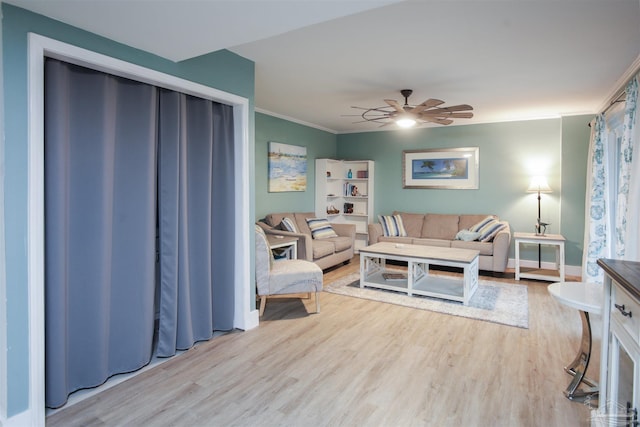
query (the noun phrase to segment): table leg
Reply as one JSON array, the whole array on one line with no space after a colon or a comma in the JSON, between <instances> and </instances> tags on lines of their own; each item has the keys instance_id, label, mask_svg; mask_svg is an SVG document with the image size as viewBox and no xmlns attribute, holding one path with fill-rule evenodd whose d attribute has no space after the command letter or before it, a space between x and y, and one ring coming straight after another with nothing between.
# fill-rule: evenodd
<instances>
[{"instance_id":1,"label":"table leg","mask_svg":"<svg viewBox=\"0 0 640 427\"><path fill-rule=\"evenodd\" d=\"M515 280L520 280L520 244L518 240L516 240L515 243Z\"/></svg>"},{"instance_id":2,"label":"table leg","mask_svg":"<svg viewBox=\"0 0 640 427\"><path fill-rule=\"evenodd\" d=\"M582 335L580 347L577 355L571 364L565 367L565 371L574 377L570 384L564 392L565 396L571 400L583 401L592 398L598 394L598 386L596 382L585 377L586 372L589 365L592 343L592 336L589 318L589 313L580 310L582 325ZM577 389L583 382L591 387L588 389Z\"/></svg>"}]
</instances>

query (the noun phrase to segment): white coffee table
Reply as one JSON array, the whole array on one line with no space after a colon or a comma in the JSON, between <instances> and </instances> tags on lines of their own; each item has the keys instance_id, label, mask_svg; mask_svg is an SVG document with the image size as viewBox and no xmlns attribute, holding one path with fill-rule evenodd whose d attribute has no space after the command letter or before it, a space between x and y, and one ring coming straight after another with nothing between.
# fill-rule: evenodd
<instances>
[{"instance_id":1,"label":"white coffee table","mask_svg":"<svg viewBox=\"0 0 640 427\"><path fill-rule=\"evenodd\" d=\"M392 243L388 242L382 242L360 249L360 287L370 287L405 292L410 296L414 295L422 295L463 302L467 306L470 299L478 287L478 265L479 251L475 250ZM429 274L429 265L434 265L450 267L457 267L463 269L463 280L452 277L434 276ZM404 261L408 263L406 278L402 279L385 279L384 275L390 273L397 273L397 270L387 270L386 265L386 260Z\"/></svg>"}]
</instances>

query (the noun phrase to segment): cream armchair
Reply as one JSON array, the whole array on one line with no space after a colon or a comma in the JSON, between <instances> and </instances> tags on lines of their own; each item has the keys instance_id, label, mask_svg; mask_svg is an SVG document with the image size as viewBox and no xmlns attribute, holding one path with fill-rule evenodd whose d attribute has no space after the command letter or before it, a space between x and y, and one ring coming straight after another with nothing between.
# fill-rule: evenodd
<instances>
[{"instance_id":1,"label":"cream armchair","mask_svg":"<svg viewBox=\"0 0 640 427\"><path fill-rule=\"evenodd\" d=\"M259 315L263 316L268 296L306 294L310 297L311 292L315 293L316 313L320 311L319 293L323 288L323 274L321 268L313 262L298 259L288 260L274 260L272 253L265 234L261 227L256 225L255 230L255 272L257 288L257 294L260 299Z\"/></svg>"}]
</instances>

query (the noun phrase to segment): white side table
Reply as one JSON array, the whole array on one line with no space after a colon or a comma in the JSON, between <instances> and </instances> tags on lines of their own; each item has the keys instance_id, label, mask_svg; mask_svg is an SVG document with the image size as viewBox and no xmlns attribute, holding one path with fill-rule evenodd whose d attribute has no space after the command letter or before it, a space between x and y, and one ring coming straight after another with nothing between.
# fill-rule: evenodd
<instances>
[{"instance_id":1,"label":"white side table","mask_svg":"<svg viewBox=\"0 0 640 427\"><path fill-rule=\"evenodd\" d=\"M556 234L551 234L539 235L532 233L514 232L515 250L515 279L520 281L520 278L527 278L551 281L557 281L564 282L565 278L565 249L564 247L565 239L562 235ZM558 275L552 275L534 271L521 272L520 257L520 245L524 243L556 246L556 267Z\"/></svg>"},{"instance_id":2,"label":"white side table","mask_svg":"<svg viewBox=\"0 0 640 427\"><path fill-rule=\"evenodd\" d=\"M271 250L277 249L281 249L286 259L297 259L297 247L298 237L283 236L267 234L267 239Z\"/></svg>"},{"instance_id":3,"label":"white side table","mask_svg":"<svg viewBox=\"0 0 640 427\"><path fill-rule=\"evenodd\" d=\"M563 393L569 400L583 401L596 397L599 391L597 382L584 377L589 364L592 346L592 337L589 314L601 315L604 296L602 286L594 283L574 282L561 282L548 285L548 290L553 297L563 304L578 310L582 321L582 337L579 350L573 362L563 369L574 378ZM578 388L583 383L590 387L584 390Z\"/></svg>"}]
</instances>

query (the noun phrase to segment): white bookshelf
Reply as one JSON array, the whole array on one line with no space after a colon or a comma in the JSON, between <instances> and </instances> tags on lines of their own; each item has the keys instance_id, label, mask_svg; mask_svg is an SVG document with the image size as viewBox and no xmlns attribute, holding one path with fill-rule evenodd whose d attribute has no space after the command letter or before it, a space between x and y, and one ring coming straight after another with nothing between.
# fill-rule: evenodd
<instances>
[{"instance_id":1,"label":"white bookshelf","mask_svg":"<svg viewBox=\"0 0 640 427\"><path fill-rule=\"evenodd\" d=\"M361 247L368 246L368 224L373 221L374 172L374 162L369 160L350 160L316 159L316 183L315 212L317 217L326 217L331 223L347 223L356 225L356 236L355 249L357 253ZM345 203L353 204L353 213L345 212ZM332 205L340 212L336 213L327 212ZM351 170L351 177L348 176Z\"/></svg>"}]
</instances>

